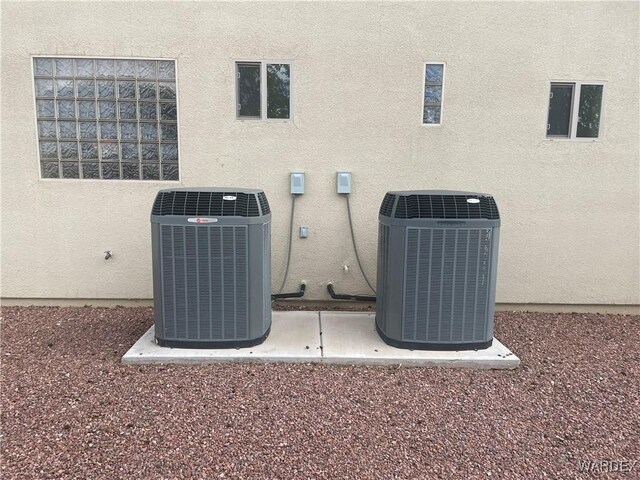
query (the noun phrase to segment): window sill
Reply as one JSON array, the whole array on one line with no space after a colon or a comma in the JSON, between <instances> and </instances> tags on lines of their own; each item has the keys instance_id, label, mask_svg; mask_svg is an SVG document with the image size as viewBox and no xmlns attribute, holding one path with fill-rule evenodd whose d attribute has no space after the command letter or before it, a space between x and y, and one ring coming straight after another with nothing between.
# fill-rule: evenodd
<instances>
[{"instance_id":1,"label":"window sill","mask_svg":"<svg viewBox=\"0 0 640 480\"><path fill-rule=\"evenodd\" d=\"M277 123L289 123L293 124L294 123L292 119L271 119L249 118L236 118L236 122L247 123L256 123L260 124Z\"/></svg>"},{"instance_id":2,"label":"window sill","mask_svg":"<svg viewBox=\"0 0 640 480\"><path fill-rule=\"evenodd\" d=\"M178 184L182 183L181 180L150 180L120 179L96 179L82 178L84 179L76 178L39 178L39 182L54 183L58 182L63 183L92 183L96 182L107 183L142 184Z\"/></svg>"},{"instance_id":3,"label":"window sill","mask_svg":"<svg viewBox=\"0 0 640 480\"><path fill-rule=\"evenodd\" d=\"M548 137L544 139L549 142L574 142L583 143L587 142L598 143L602 142L602 138L550 138Z\"/></svg>"}]
</instances>

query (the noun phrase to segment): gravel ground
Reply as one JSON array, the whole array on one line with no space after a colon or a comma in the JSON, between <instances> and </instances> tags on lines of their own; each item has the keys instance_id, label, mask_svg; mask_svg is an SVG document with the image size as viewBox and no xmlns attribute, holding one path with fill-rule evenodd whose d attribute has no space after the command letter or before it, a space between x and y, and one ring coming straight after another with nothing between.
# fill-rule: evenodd
<instances>
[{"instance_id":1,"label":"gravel ground","mask_svg":"<svg viewBox=\"0 0 640 480\"><path fill-rule=\"evenodd\" d=\"M497 313L496 335L522 359L522 367L514 371L482 371L389 367L349 367L316 365L254 364L183 366L123 366L119 358L153 322L151 308L81 308L7 307L2 310L2 479L57 478L126 479L169 478L254 478L258 479L333 478L374 479L407 478L563 478L609 478L579 471L579 460L640 460L640 316L514 313ZM612 474L610 478L638 478L640 463L631 474Z\"/></svg>"}]
</instances>

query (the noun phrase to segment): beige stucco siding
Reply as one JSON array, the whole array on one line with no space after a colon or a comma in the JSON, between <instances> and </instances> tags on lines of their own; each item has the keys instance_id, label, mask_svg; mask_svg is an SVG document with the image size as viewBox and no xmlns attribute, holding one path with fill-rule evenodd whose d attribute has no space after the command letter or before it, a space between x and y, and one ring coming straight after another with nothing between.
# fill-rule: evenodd
<instances>
[{"instance_id":1,"label":"beige stucco siding","mask_svg":"<svg viewBox=\"0 0 640 480\"><path fill-rule=\"evenodd\" d=\"M340 291L367 293L352 251L344 198L335 194L335 171L353 171L351 203L359 249L368 275L375 280L378 208L385 191L403 189L447 189L489 192L496 197L502 220L497 301L519 303L640 304L639 263L639 10L637 2L581 2L259 3L68 3L2 3L2 296L10 298L151 298L149 211L156 191L178 183L39 179L31 55L48 55L177 58L181 186L233 186L265 188L273 211L273 281L278 286L284 270L290 201L288 172L301 170L306 173L306 194L297 200L295 227L308 226L309 239L294 238L289 290L306 279L308 299L327 299L325 284L332 280ZM235 60L287 59L292 62L293 122L270 123L235 120ZM551 80L605 81L602 132L600 141L550 141L544 138ZM427 60L446 63L442 127L421 126L423 65ZM103 251L111 250L115 257L105 262Z\"/></svg>"}]
</instances>

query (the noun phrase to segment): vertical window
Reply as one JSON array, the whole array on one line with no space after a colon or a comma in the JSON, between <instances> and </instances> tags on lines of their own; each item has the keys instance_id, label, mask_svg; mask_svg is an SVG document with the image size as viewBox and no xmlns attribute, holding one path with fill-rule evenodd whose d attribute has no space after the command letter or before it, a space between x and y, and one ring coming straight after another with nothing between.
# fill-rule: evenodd
<instances>
[{"instance_id":1,"label":"vertical window","mask_svg":"<svg viewBox=\"0 0 640 480\"><path fill-rule=\"evenodd\" d=\"M425 63L424 82L423 111L423 124L433 124L437 125L441 124L442 112L444 73L444 64L440 63Z\"/></svg>"},{"instance_id":2,"label":"vertical window","mask_svg":"<svg viewBox=\"0 0 640 480\"><path fill-rule=\"evenodd\" d=\"M570 139L583 138L600 138L600 126L603 95L603 84L572 82L552 82L550 89L549 110L548 114L547 133L547 138L566 138Z\"/></svg>"},{"instance_id":3,"label":"vertical window","mask_svg":"<svg viewBox=\"0 0 640 480\"><path fill-rule=\"evenodd\" d=\"M244 118L261 118L261 103L260 99L261 95L260 68L260 64L237 64L238 94L238 116Z\"/></svg>"},{"instance_id":4,"label":"vertical window","mask_svg":"<svg viewBox=\"0 0 640 480\"><path fill-rule=\"evenodd\" d=\"M547 136L569 137L571 119L571 107L573 96L574 84L552 84L551 88L548 119Z\"/></svg>"},{"instance_id":5,"label":"vertical window","mask_svg":"<svg viewBox=\"0 0 640 480\"><path fill-rule=\"evenodd\" d=\"M36 110L41 174L42 178L57 178L135 180L179 180L176 72L174 60L66 58L34 57L34 65Z\"/></svg>"},{"instance_id":6,"label":"vertical window","mask_svg":"<svg viewBox=\"0 0 640 480\"><path fill-rule=\"evenodd\" d=\"M291 67L289 63L245 62L237 62L236 66L237 90L237 119L252 119L263 120L267 119L284 120L291 119Z\"/></svg>"}]
</instances>

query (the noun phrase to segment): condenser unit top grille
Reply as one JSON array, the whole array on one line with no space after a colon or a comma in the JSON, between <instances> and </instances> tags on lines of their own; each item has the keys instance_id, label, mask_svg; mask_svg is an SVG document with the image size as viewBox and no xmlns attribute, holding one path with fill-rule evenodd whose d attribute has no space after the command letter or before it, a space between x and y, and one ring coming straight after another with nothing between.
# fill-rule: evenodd
<instances>
[{"instance_id":1,"label":"condenser unit top grille","mask_svg":"<svg viewBox=\"0 0 640 480\"><path fill-rule=\"evenodd\" d=\"M152 215L157 216L175 215L179 216L214 216L257 217L266 215L270 213L268 202L263 190L245 189L227 189L209 188L207 189L172 189L162 190L158 193L152 208Z\"/></svg>"},{"instance_id":2,"label":"condenser unit top grille","mask_svg":"<svg viewBox=\"0 0 640 480\"><path fill-rule=\"evenodd\" d=\"M390 217L392 213L396 198L396 195L389 193L387 193L384 198L380 210L379 214L385 216Z\"/></svg>"},{"instance_id":3,"label":"condenser unit top grille","mask_svg":"<svg viewBox=\"0 0 640 480\"><path fill-rule=\"evenodd\" d=\"M380 211L380 215L401 219L483 219L496 220L500 218L497 206L492 196L487 194L467 192L447 191L403 191L399 192L388 192L383 200Z\"/></svg>"},{"instance_id":4,"label":"condenser unit top grille","mask_svg":"<svg viewBox=\"0 0 640 480\"><path fill-rule=\"evenodd\" d=\"M268 201L264 192L259 192L258 195L258 200L262 211L262 215L266 215L266 214L270 213L270 209Z\"/></svg>"}]
</instances>

